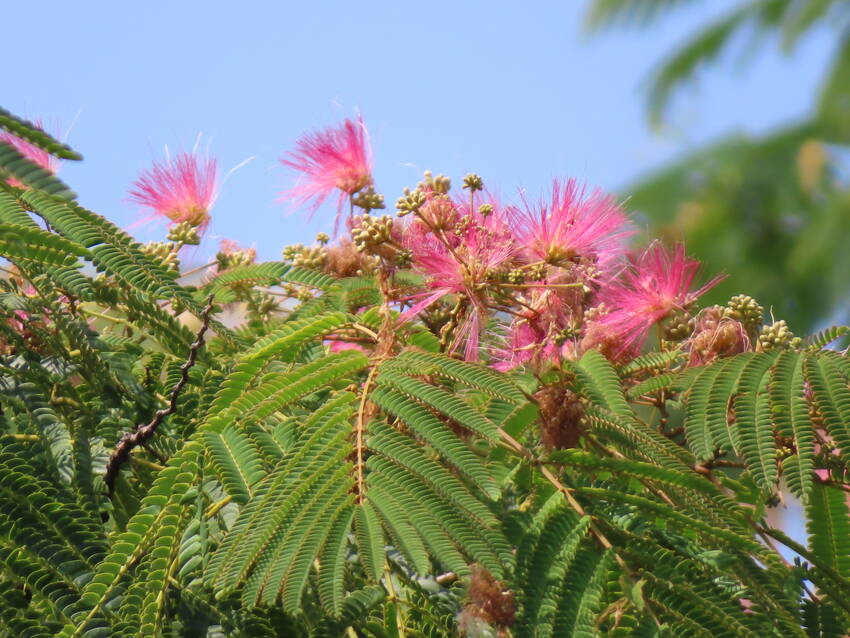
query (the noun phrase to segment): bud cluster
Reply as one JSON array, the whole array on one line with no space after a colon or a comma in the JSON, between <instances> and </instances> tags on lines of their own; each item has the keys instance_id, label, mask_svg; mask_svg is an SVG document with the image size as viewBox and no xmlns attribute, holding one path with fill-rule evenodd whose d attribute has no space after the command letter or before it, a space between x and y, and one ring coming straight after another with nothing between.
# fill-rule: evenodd
<instances>
[{"instance_id":1,"label":"bud cluster","mask_svg":"<svg viewBox=\"0 0 850 638\"><path fill-rule=\"evenodd\" d=\"M418 210L418 215L426 224L430 230L443 231L455 231L458 220L458 214L456 206L448 196L442 194L431 196L425 204Z\"/></svg>"},{"instance_id":2,"label":"bud cluster","mask_svg":"<svg viewBox=\"0 0 850 638\"><path fill-rule=\"evenodd\" d=\"M387 214L380 217L373 217L367 213L361 216L354 218L355 226L351 231L352 240L356 249L360 252L373 252L377 247L391 239L393 226L393 218Z\"/></svg>"},{"instance_id":3,"label":"bud cluster","mask_svg":"<svg viewBox=\"0 0 850 638\"><path fill-rule=\"evenodd\" d=\"M162 262L168 269L177 270L179 266L179 262L177 254L175 250L175 244L168 242L162 242L152 241L142 246L142 251L148 255L156 258Z\"/></svg>"},{"instance_id":4,"label":"bud cluster","mask_svg":"<svg viewBox=\"0 0 850 638\"><path fill-rule=\"evenodd\" d=\"M413 251L406 249L401 249L396 252L395 257L395 264L400 268L407 268L411 266L413 261Z\"/></svg>"},{"instance_id":5,"label":"bud cluster","mask_svg":"<svg viewBox=\"0 0 850 638\"><path fill-rule=\"evenodd\" d=\"M483 179L478 175L474 173L470 173L464 177L463 184L462 188L470 190L472 192L481 191L484 187Z\"/></svg>"},{"instance_id":6,"label":"bud cluster","mask_svg":"<svg viewBox=\"0 0 850 638\"><path fill-rule=\"evenodd\" d=\"M179 244L196 246L200 244L200 235L197 227L186 221L173 224L169 229L167 237L168 240Z\"/></svg>"},{"instance_id":7,"label":"bud cluster","mask_svg":"<svg viewBox=\"0 0 850 638\"><path fill-rule=\"evenodd\" d=\"M439 174L437 176L433 176L431 171L425 171L423 179L417 186L418 189L427 192L434 192L440 194L447 194L451 188L451 180L449 177Z\"/></svg>"},{"instance_id":8,"label":"bud cluster","mask_svg":"<svg viewBox=\"0 0 850 638\"><path fill-rule=\"evenodd\" d=\"M299 287L292 284L288 284L284 286L284 291L288 297L296 299L303 302L307 301L313 298L313 294L309 288L305 287Z\"/></svg>"},{"instance_id":9,"label":"bud cluster","mask_svg":"<svg viewBox=\"0 0 850 638\"><path fill-rule=\"evenodd\" d=\"M307 246L299 243L292 245L286 246L282 253L283 259L290 262L295 266L316 269L321 269L325 263L327 256L327 249L324 245L312 246Z\"/></svg>"},{"instance_id":10,"label":"bud cluster","mask_svg":"<svg viewBox=\"0 0 850 638\"><path fill-rule=\"evenodd\" d=\"M370 188L360 191L352 200L353 205L363 209L367 213L373 210L386 208L383 195L376 193L373 187L368 187Z\"/></svg>"},{"instance_id":11,"label":"bud cluster","mask_svg":"<svg viewBox=\"0 0 850 638\"><path fill-rule=\"evenodd\" d=\"M755 331L761 324L764 313L764 308L754 299L749 296L740 294L732 297L727 304L724 310L724 316L741 322L749 332Z\"/></svg>"},{"instance_id":12,"label":"bud cluster","mask_svg":"<svg viewBox=\"0 0 850 638\"><path fill-rule=\"evenodd\" d=\"M546 264L535 264L525 268L527 275L527 279L531 281L540 281L546 278L548 270Z\"/></svg>"},{"instance_id":13,"label":"bud cluster","mask_svg":"<svg viewBox=\"0 0 850 638\"><path fill-rule=\"evenodd\" d=\"M507 272L507 278L508 283L516 285L524 283L526 279L526 271L522 268L513 268Z\"/></svg>"},{"instance_id":14,"label":"bud cluster","mask_svg":"<svg viewBox=\"0 0 850 638\"><path fill-rule=\"evenodd\" d=\"M256 260L256 249L235 249L234 250L220 251L216 254L216 260L219 271L223 271L238 267L250 265Z\"/></svg>"},{"instance_id":15,"label":"bud cluster","mask_svg":"<svg viewBox=\"0 0 850 638\"><path fill-rule=\"evenodd\" d=\"M666 341L675 342L679 342L689 337L693 331L694 327L694 323L689 313L682 310L676 310L671 313L664 326L664 333L663 337Z\"/></svg>"},{"instance_id":16,"label":"bud cluster","mask_svg":"<svg viewBox=\"0 0 850 638\"><path fill-rule=\"evenodd\" d=\"M417 189L412 191L408 188L404 188L403 195L396 202L397 215L401 217L418 211L426 203L427 199L425 193L421 190Z\"/></svg>"},{"instance_id":17,"label":"bud cluster","mask_svg":"<svg viewBox=\"0 0 850 638\"><path fill-rule=\"evenodd\" d=\"M726 309L719 306L710 306L703 309L690 323L692 334L686 343L690 354L689 360L691 365L703 365L717 359L751 350L751 341L743 324L736 319L732 319L725 314Z\"/></svg>"},{"instance_id":18,"label":"bud cluster","mask_svg":"<svg viewBox=\"0 0 850 638\"><path fill-rule=\"evenodd\" d=\"M799 337L795 337L784 320L779 320L772 324L763 326L760 334L758 338L758 343L759 349L763 351L774 350L794 349L800 347L802 341Z\"/></svg>"}]
</instances>

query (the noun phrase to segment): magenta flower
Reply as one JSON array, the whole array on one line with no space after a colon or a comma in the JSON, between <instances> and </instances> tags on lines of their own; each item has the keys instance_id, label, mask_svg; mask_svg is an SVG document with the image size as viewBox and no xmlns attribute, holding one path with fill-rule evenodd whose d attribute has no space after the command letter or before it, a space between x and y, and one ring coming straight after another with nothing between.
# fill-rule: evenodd
<instances>
[{"instance_id":1,"label":"magenta flower","mask_svg":"<svg viewBox=\"0 0 850 638\"><path fill-rule=\"evenodd\" d=\"M401 320L406 321L448 295L456 295L466 300L467 306L462 323L457 329L452 349L456 349L461 343L466 343L464 354L467 360L474 360L477 356L480 332L487 315L490 299L488 293L488 276L508 264L517 254L518 248L508 228L494 224L487 227L477 223L472 223L458 235L459 241L447 245L431 235L417 235L415 243L408 244L413 253L415 268L426 276L429 291L414 296L420 300L401 315Z\"/></svg>"},{"instance_id":2,"label":"magenta flower","mask_svg":"<svg viewBox=\"0 0 850 638\"><path fill-rule=\"evenodd\" d=\"M45 170L51 173L56 173L60 162L46 151L6 131L0 131L0 142L4 142L12 146L22 155ZM12 186L22 188L26 186L14 178L9 178L8 183ZM41 119L34 122L36 128L44 130Z\"/></svg>"},{"instance_id":3,"label":"magenta flower","mask_svg":"<svg viewBox=\"0 0 850 638\"><path fill-rule=\"evenodd\" d=\"M524 246L529 259L563 267L568 262L588 259L600 266L606 265L622 253L625 239L634 232L628 225L628 219L612 198L595 189L587 195L584 187L572 179L564 183L554 179L551 200L530 204L523 198L522 208L511 208L513 226L519 243Z\"/></svg>"},{"instance_id":4,"label":"magenta flower","mask_svg":"<svg viewBox=\"0 0 850 638\"><path fill-rule=\"evenodd\" d=\"M195 153L180 153L173 159L169 157L164 163L154 162L151 169L143 171L135 182L129 194L132 201L151 210L153 215L167 218L173 223L187 222L195 227L204 228L210 221L209 212L217 195L218 174L216 160L212 158L201 159Z\"/></svg>"},{"instance_id":5,"label":"magenta flower","mask_svg":"<svg viewBox=\"0 0 850 638\"><path fill-rule=\"evenodd\" d=\"M701 262L688 259L682 244L677 244L672 252L668 252L662 244L656 240L637 258L632 257L628 268L615 280L601 290L600 299L611 311L601 317L593 328L608 340L616 340L619 344L617 355L634 354L639 351L651 327L677 309L684 310L698 298L722 280L725 276L717 276L696 290L691 290Z\"/></svg>"},{"instance_id":6,"label":"magenta flower","mask_svg":"<svg viewBox=\"0 0 850 638\"><path fill-rule=\"evenodd\" d=\"M304 205L312 200L311 214L335 191L339 191L336 223L337 227L345 198L372 184L372 166L367 129L359 116L355 122L346 118L340 126L305 135L296 141L295 150L288 153L279 161L301 174L298 180L292 188L281 193L282 198L291 200L295 205Z\"/></svg>"}]
</instances>

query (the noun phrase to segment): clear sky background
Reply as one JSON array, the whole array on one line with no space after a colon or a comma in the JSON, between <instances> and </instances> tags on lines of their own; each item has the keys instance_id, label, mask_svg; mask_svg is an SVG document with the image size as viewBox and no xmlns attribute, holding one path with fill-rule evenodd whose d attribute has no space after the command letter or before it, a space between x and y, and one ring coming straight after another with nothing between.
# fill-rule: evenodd
<instances>
[{"instance_id":1,"label":"clear sky background","mask_svg":"<svg viewBox=\"0 0 850 638\"><path fill-rule=\"evenodd\" d=\"M192 148L199 132L224 171L255 155L255 159L228 178L214 209L210 237L194 257L198 261L214 254L217 239L226 237L258 248L261 258L277 259L284 244L311 241L316 232L331 229L332 209L321 210L312 223L274 200L293 177L276 161L304 131L329 125L360 110L373 137L376 185L391 207L403 186L414 186L425 168L452 176L459 187L462 175L474 170L507 200L522 186L535 194L554 177L573 177L621 193L630 181L720 135L742 130L757 133L805 114L830 54L828 38L809 37L790 59L781 56L777 45L750 60L746 71L733 71L746 53L740 50L700 76L700 82L677 98L670 125L659 134L648 130L644 106L646 79L656 63L699 25L735 6L734 0L713 0L686 6L650 30L634 29L588 35L583 27L587 3L581 0L384 2L330 0L307 2L152 1L144 3L51 0L40 3L9 3L2 8L4 50L18 53L19 65L5 68L0 104L18 114L59 125L63 131L73 122L67 141L85 156L84 163L64 163L59 175L77 191L82 204L127 227L142 216L125 198L128 185L164 149ZM163 238L163 225L132 230L142 240Z\"/></svg>"}]
</instances>

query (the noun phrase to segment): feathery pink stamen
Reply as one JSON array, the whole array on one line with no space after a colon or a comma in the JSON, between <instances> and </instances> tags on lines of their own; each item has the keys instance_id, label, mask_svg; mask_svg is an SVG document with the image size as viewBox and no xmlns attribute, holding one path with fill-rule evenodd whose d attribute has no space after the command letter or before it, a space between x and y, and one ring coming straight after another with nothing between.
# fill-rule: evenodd
<instances>
[{"instance_id":1,"label":"feathery pink stamen","mask_svg":"<svg viewBox=\"0 0 850 638\"><path fill-rule=\"evenodd\" d=\"M293 187L281 193L281 198L290 200L297 206L310 204L311 214L335 191L339 191L335 226L338 227L344 200L372 183L372 164L367 129L359 116L355 121L346 118L341 125L305 135L296 141L295 150L286 153L280 162L301 174Z\"/></svg>"},{"instance_id":2,"label":"feathery pink stamen","mask_svg":"<svg viewBox=\"0 0 850 638\"><path fill-rule=\"evenodd\" d=\"M628 219L611 196L607 196L597 189L589 193L572 178L564 183L554 180L550 199L531 204L523 197L522 206L510 209L514 229L519 243L524 246L529 259L555 265L562 265L569 261L589 259L601 266L605 266L622 253L625 241L634 231L628 227Z\"/></svg>"},{"instance_id":3,"label":"feathery pink stamen","mask_svg":"<svg viewBox=\"0 0 850 638\"><path fill-rule=\"evenodd\" d=\"M457 242L444 243L432 235L420 234L410 236L416 239L407 245L413 252L415 268L426 276L429 290L413 297L420 300L402 314L401 320L408 320L448 294L461 296L469 302L464 322L458 327L453 345L453 350L465 341L465 355L468 360L476 359L481 328L485 322L489 300L487 280L488 274L502 267L516 256L518 248L508 227L495 221L488 221L486 226L474 221L464 230L456 235Z\"/></svg>"},{"instance_id":4,"label":"feathery pink stamen","mask_svg":"<svg viewBox=\"0 0 850 638\"><path fill-rule=\"evenodd\" d=\"M620 277L603 288L600 293L600 298L611 311L599 319L597 327L621 342L619 353L635 353L639 351L651 327L669 315L672 311L685 309L725 277L717 276L695 290L690 290L700 267L700 261L688 259L683 244L677 244L670 253L657 239L640 256L631 258L629 267L624 270Z\"/></svg>"},{"instance_id":5,"label":"feathery pink stamen","mask_svg":"<svg viewBox=\"0 0 850 638\"><path fill-rule=\"evenodd\" d=\"M151 168L142 172L134 184L129 194L132 201L151 210L154 215L167 218L173 223L187 222L193 226L204 228L209 222L209 211L213 204L217 193L218 176L216 159L210 158L202 159L193 153L179 153L176 157L165 162L154 162Z\"/></svg>"}]
</instances>

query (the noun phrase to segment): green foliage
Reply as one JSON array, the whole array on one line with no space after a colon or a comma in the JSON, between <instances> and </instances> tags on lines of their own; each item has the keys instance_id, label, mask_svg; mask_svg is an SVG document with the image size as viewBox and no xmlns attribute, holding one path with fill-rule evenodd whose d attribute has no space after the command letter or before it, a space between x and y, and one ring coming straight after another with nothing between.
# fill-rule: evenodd
<instances>
[{"instance_id":1,"label":"green foliage","mask_svg":"<svg viewBox=\"0 0 850 638\"><path fill-rule=\"evenodd\" d=\"M46 132L37 127L33 123L18 117L0 107L0 127L20 138L48 152L58 158L70 160L82 160L82 156L68 146L56 140Z\"/></svg>"},{"instance_id":2,"label":"green foliage","mask_svg":"<svg viewBox=\"0 0 850 638\"><path fill-rule=\"evenodd\" d=\"M75 193L66 185L49 171L41 167L26 157L13 146L0 140L0 174L6 178L13 178L27 187L36 188L55 196L70 199L76 197Z\"/></svg>"},{"instance_id":3,"label":"green foliage","mask_svg":"<svg viewBox=\"0 0 850 638\"><path fill-rule=\"evenodd\" d=\"M850 515L845 498L850 430L850 365L844 353L821 349L846 333L845 327L827 330L797 347L732 355L695 368L680 346L614 363L595 350L543 370L504 372L448 354L442 327L402 321L386 298L395 269L340 277L279 262L234 267L192 288L106 219L46 192L2 187L0 191L0 256L10 262L0 285L0 627L1 635L118 636L442 636L460 632L510 636L830 636L850 624ZM809 540L804 546L768 524L767 515L784 486L804 502ZM270 291L287 298L263 320L252 317L233 330L217 321L218 304L249 303ZM570 446L551 444L548 429L570 427L577 433ZM145 428L153 429L146 445L126 445ZM777 542L800 557L790 565L776 551Z\"/></svg>"},{"instance_id":4,"label":"green foliage","mask_svg":"<svg viewBox=\"0 0 850 638\"><path fill-rule=\"evenodd\" d=\"M20 152L12 145L6 142L0 142L0 169L1 185L8 176L27 187L38 189L60 197L72 199L76 196L68 187L51 172L30 159ZM70 160L81 160L81 156L66 145L59 142L32 123L17 117L0 107L0 129L4 129L18 138L58 158Z\"/></svg>"}]
</instances>

